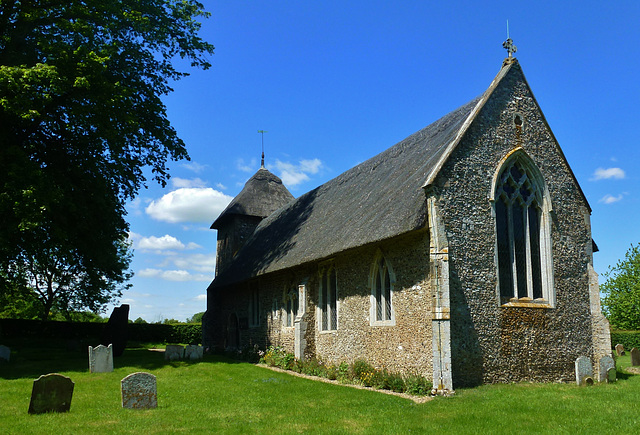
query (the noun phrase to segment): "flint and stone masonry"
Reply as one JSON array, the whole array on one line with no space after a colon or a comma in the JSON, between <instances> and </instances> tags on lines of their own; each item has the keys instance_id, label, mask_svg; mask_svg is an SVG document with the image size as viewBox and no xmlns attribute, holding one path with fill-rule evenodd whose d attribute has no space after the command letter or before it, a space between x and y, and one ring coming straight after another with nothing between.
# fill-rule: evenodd
<instances>
[{"instance_id":1,"label":"flint and stone masonry","mask_svg":"<svg viewBox=\"0 0 640 435\"><path fill-rule=\"evenodd\" d=\"M211 227L218 230L220 271L208 289L208 308L203 326L205 347L280 346L300 358L314 358L333 363L363 359L378 367L432 377L435 390L445 393L461 386L514 381L569 382L575 379L575 359L584 355L594 365L611 351L608 323L600 311L597 275L593 269L593 246L588 203L533 94L516 59L509 56L488 89L482 95L387 150L295 200L278 179L262 167ZM531 250L526 265L512 252L513 276L532 281L533 269L539 266L544 297L528 298L519 293L507 301L501 291L497 248L496 185L513 161L524 162L534 178L525 182L538 184L540 201L535 227L541 236L521 241ZM390 319L376 321L376 268L382 258L390 276ZM336 326L324 331L323 278L328 270L334 271L337 290Z\"/></svg>"}]
</instances>

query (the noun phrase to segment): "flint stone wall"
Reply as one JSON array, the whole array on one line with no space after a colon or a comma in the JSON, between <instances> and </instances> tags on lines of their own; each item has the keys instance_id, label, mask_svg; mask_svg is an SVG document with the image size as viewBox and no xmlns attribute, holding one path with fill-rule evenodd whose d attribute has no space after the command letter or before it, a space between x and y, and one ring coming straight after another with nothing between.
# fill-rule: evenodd
<instances>
[{"instance_id":1,"label":"flint stone wall","mask_svg":"<svg viewBox=\"0 0 640 435\"><path fill-rule=\"evenodd\" d=\"M574 376L574 361L581 354L593 359L588 267L591 261L592 249L588 208L541 113L519 72L504 78L436 179L434 189L443 217L449 244L452 349L454 387L485 383L521 381L571 381ZM551 233L556 305L552 309L502 308L499 301L495 245L495 219L489 197L494 188L492 181L502 159L517 147L522 147L542 173L551 199L552 213ZM516 127L513 119L518 113L524 121L521 128Z\"/></svg>"},{"instance_id":2,"label":"flint stone wall","mask_svg":"<svg viewBox=\"0 0 640 435\"><path fill-rule=\"evenodd\" d=\"M263 347L272 345L281 347L294 354L295 326L285 327L284 295L304 283L307 289L305 346L304 358L318 358L329 363L350 362L360 359L365 360L378 367L400 372L415 372L428 376L432 375L431 294L429 275L429 251L428 233L426 229L393 240L337 255L329 263L319 262L282 273L275 273L256 279L251 285L243 284L217 295L218 307L225 307L213 321L211 330L217 331L215 340L219 347L224 347L228 340L224 335L228 329L227 319L235 312L239 319L249 317L249 287L257 285L259 289L260 326L240 328L240 347L257 345ZM371 271L379 249L392 269L396 278L392 300L396 326L371 326L369 321L371 301ZM338 302L338 329L334 331L320 331L317 316L319 296L319 270L332 263L337 272Z\"/></svg>"}]
</instances>

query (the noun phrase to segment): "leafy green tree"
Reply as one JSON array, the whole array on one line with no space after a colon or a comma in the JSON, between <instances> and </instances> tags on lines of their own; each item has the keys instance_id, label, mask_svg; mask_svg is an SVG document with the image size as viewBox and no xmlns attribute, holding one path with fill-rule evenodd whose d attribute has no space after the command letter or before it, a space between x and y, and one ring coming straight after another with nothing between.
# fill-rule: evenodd
<instances>
[{"instance_id":1,"label":"leafy green tree","mask_svg":"<svg viewBox=\"0 0 640 435\"><path fill-rule=\"evenodd\" d=\"M133 323L138 324L147 324L147 323L143 318L139 317L137 318L133 321Z\"/></svg>"},{"instance_id":2,"label":"leafy green tree","mask_svg":"<svg viewBox=\"0 0 640 435\"><path fill-rule=\"evenodd\" d=\"M193 315L193 316L187 319L186 318L186 323L202 323L202 319L205 313L206 312L200 312Z\"/></svg>"},{"instance_id":3,"label":"leafy green tree","mask_svg":"<svg viewBox=\"0 0 640 435\"><path fill-rule=\"evenodd\" d=\"M630 249L626 252L624 259L619 261L615 266L610 266L609 270L603 275L606 277L606 282L600 286L600 290L604 295L602 302L603 311L613 327L618 329L629 330L640 330L640 245L631 245Z\"/></svg>"},{"instance_id":4,"label":"leafy green tree","mask_svg":"<svg viewBox=\"0 0 640 435\"><path fill-rule=\"evenodd\" d=\"M124 241L129 227L125 219L125 202L133 198L146 181L143 171L148 166L154 179L164 186L168 177L167 160L189 159L185 146L169 123L161 97L172 91L169 83L188 75L173 64L209 69L208 55L213 53L213 46L199 38L200 24L197 20L208 16L199 2L192 0L0 0L0 217L0 295L20 286L29 286L42 302L42 315L46 317L58 302L62 310L82 308L97 309L106 301L118 296L126 279L130 258Z\"/></svg>"}]
</instances>

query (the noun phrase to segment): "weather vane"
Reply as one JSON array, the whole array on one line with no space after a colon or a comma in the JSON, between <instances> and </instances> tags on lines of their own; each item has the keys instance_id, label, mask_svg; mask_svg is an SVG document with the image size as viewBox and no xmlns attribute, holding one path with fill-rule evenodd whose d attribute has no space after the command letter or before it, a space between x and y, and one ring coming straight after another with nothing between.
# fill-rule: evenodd
<instances>
[{"instance_id":1,"label":"weather vane","mask_svg":"<svg viewBox=\"0 0 640 435\"><path fill-rule=\"evenodd\" d=\"M508 53L508 57L511 58L513 54L517 52L517 47L514 45L512 40L509 35L509 24L507 19L507 40L503 42L502 47L506 49Z\"/></svg>"},{"instance_id":2,"label":"weather vane","mask_svg":"<svg viewBox=\"0 0 640 435\"><path fill-rule=\"evenodd\" d=\"M262 149L261 164L261 168L265 168L264 163L264 133L268 133L267 132L266 130L258 130L257 132L261 134L262 138Z\"/></svg>"}]
</instances>

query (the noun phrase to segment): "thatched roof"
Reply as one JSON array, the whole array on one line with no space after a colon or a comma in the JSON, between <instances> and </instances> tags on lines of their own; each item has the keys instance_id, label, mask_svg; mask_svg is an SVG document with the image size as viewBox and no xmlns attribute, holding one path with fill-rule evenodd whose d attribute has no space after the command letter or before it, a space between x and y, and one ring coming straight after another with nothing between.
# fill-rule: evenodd
<instances>
[{"instance_id":1,"label":"thatched roof","mask_svg":"<svg viewBox=\"0 0 640 435\"><path fill-rule=\"evenodd\" d=\"M383 152L300 197L277 211L261 222L257 229L226 270L217 277L213 284L217 287L244 280L251 277L325 258L348 249L378 241L424 227L426 220L426 205L423 185L449 145L455 138L467 118L476 106L479 99L475 99Z\"/></svg>"},{"instance_id":2,"label":"thatched roof","mask_svg":"<svg viewBox=\"0 0 640 435\"><path fill-rule=\"evenodd\" d=\"M240 215L264 218L268 216L281 207L293 200L293 196L282 183L281 179L273 174L265 168L260 168L246 183L242 190L231 202L210 227L213 229L218 229L230 218L234 215Z\"/></svg>"},{"instance_id":3,"label":"thatched roof","mask_svg":"<svg viewBox=\"0 0 640 435\"><path fill-rule=\"evenodd\" d=\"M516 58L508 58L487 90L479 97L462 106L390 148L289 203L262 221L226 270L217 276L209 288L218 288L257 276L328 258L343 251L394 237L424 227L427 219L425 187L431 185L493 92L508 73L518 74L517 80L526 82Z\"/></svg>"}]
</instances>

